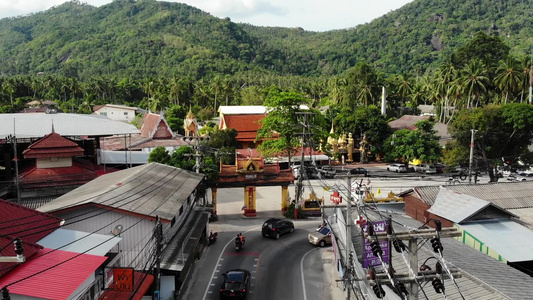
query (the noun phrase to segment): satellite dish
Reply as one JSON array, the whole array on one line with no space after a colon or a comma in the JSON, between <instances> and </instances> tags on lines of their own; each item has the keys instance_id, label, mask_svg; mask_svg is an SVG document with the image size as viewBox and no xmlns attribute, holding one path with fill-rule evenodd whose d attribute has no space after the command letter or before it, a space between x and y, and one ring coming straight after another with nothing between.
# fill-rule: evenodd
<instances>
[{"instance_id":1,"label":"satellite dish","mask_svg":"<svg viewBox=\"0 0 533 300\"><path fill-rule=\"evenodd\" d=\"M115 226L115 227L112 231L111 233L115 236L121 235L119 234L122 232L123 228L123 226L119 224L120 225Z\"/></svg>"}]
</instances>

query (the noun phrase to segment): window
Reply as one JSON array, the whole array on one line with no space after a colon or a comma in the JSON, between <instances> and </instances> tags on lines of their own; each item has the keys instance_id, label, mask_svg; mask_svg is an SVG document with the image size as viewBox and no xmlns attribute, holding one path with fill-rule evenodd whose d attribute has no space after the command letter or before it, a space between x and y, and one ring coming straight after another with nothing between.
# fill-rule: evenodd
<instances>
[{"instance_id":1,"label":"window","mask_svg":"<svg viewBox=\"0 0 533 300\"><path fill-rule=\"evenodd\" d=\"M183 206L181 206L179 210L179 214L180 216L183 212Z\"/></svg>"},{"instance_id":2,"label":"window","mask_svg":"<svg viewBox=\"0 0 533 300\"><path fill-rule=\"evenodd\" d=\"M100 112L100 115L103 116L107 116L107 112Z\"/></svg>"},{"instance_id":3,"label":"window","mask_svg":"<svg viewBox=\"0 0 533 300\"><path fill-rule=\"evenodd\" d=\"M128 112L124 112L124 115L127 116L128 116Z\"/></svg>"}]
</instances>

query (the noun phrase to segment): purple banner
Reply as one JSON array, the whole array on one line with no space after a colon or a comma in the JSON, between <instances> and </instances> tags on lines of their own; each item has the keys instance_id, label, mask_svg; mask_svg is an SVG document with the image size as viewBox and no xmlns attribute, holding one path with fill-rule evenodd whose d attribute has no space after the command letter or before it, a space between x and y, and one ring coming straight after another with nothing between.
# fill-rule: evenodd
<instances>
[{"instance_id":1,"label":"purple banner","mask_svg":"<svg viewBox=\"0 0 533 300\"><path fill-rule=\"evenodd\" d=\"M372 249L369 242L365 239L364 242L363 265L364 269L373 266L381 266L381 260L373 254ZM383 252L382 258L384 262L388 264L390 259L389 242L387 241L380 241L379 243ZM375 221L377 222L372 222L375 232L385 232L388 221ZM368 223L365 223L362 228L365 233L367 232Z\"/></svg>"}]
</instances>

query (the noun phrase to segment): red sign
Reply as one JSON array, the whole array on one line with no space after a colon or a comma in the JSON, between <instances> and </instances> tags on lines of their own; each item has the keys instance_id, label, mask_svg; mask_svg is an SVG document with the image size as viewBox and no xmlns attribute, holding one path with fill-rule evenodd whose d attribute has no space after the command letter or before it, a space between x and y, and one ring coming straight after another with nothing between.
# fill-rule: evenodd
<instances>
[{"instance_id":1,"label":"red sign","mask_svg":"<svg viewBox=\"0 0 533 300\"><path fill-rule=\"evenodd\" d=\"M336 190L330 197L330 199L333 203L338 204L342 202L342 198Z\"/></svg>"},{"instance_id":2,"label":"red sign","mask_svg":"<svg viewBox=\"0 0 533 300\"><path fill-rule=\"evenodd\" d=\"M364 228L362 227L367 223L366 219L362 216L361 216L358 218L360 219L355 222L359 225L360 228Z\"/></svg>"},{"instance_id":3,"label":"red sign","mask_svg":"<svg viewBox=\"0 0 533 300\"><path fill-rule=\"evenodd\" d=\"M133 283L133 269L131 268L114 268L113 271L113 290L118 291L127 291L131 292L134 288Z\"/></svg>"}]
</instances>

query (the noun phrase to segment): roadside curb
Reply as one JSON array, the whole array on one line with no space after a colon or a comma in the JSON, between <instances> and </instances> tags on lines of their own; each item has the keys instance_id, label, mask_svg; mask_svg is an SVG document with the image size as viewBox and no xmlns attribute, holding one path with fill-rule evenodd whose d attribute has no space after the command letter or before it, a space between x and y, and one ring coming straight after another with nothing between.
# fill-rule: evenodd
<instances>
[{"instance_id":1,"label":"roadside curb","mask_svg":"<svg viewBox=\"0 0 533 300\"><path fill-rule=\"evenodd\" d=\"M343 291L342 282L335 280L340 279L340 275L336 268L335 259L332 246L321 250L321 255L323 267L324 288L325 288L324 296L324 300L344 299L346 293Z\"/></svg>"}]
</instances>

